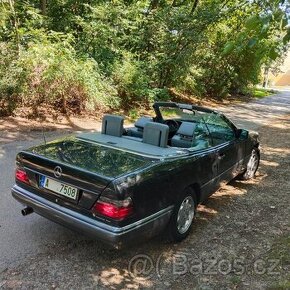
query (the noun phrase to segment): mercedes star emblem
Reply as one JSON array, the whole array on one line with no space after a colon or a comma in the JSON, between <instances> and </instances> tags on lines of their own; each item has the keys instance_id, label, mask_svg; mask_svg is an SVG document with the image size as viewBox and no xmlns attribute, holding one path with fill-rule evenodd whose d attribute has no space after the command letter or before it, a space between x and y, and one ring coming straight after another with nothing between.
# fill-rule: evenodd
<instances>
[{"instance_id":1,"label":"mercedes star emblem","mask_svg":"<svg viewBox=\"0 0 290 290\"><path fill-rule=\"evenodd\" d=\"M62 173L62 168L60 166L56 166L54 169L54 174L56 178L57 178L61 177Z\"/></svg>"}]
</instances>

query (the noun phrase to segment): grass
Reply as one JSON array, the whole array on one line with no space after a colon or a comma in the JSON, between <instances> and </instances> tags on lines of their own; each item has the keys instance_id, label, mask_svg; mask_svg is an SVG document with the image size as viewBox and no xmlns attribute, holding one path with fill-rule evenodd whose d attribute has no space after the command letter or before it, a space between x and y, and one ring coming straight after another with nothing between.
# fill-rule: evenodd
<instances>
[{"instance_id":1,"label":"grass","mask_svg":"<svg viewBox=\"0 0 290 290\"><path fill-rule=\"evenodd\" d=\"M290 246L290 235L288 234L287 234L276 239L273 245L272 244L271 255L274 258L280 258L282 263L285 264L290 265L290 250L289 252Z\"/></svg>"},{"instance_id":2,"label":"grass","mask_svg":"<svg viewBox=\"0 0 290 290\"><path fill-rule=\"evenodd\" d=\"M289 290L290 288L290 281L286 281L282 282L278 283L280 284L274 285L272 286L267 289L268 290Z\"/></svg>"},{"instance_id":3,"label":"grass","mask_svg":"<svg viewBox=\"0 0 290 290\"><path fill-rule=\"evenodd\" d=\"M290 250L289 252L290 246L290 235L286 234L276 239L276 240L272 246L271 250L269 254L269 258L273 258L282 260L281 261L282 267L288 269L290 265ZM284 278L277 284L275 284L268 288L270 290L283 290L290 289L290 276L289 271Z\"/></svg>"},{"instance_id":4,"label":"grass","mask_svg":"<svg viewBox=\"0 0 290 290\"><path fill-rule=\"evenodd\" d=\"M253 89L253 97L256 98L260 99L268 96L273 94L274 93L276 92L274 90L270 90L262 88L255 88L257 89Z\"/></svg>"}]
</instances>

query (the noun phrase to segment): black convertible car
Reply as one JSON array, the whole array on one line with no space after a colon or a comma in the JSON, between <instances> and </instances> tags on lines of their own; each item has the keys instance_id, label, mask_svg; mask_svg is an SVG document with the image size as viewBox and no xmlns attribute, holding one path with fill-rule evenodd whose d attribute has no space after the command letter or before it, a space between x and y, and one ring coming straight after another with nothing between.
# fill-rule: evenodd
<instances>
[{"instance_id":1,"label":"black convertible car","mask_svg":"<svg viewBox=\"0 0 290 290\"><path fill-rule=\"evenodd\" d=\"M23 216L35 212L58 223L93 236L117 248L155 235L166 228L173 241L180 241L188 235L194 218L197 205L207 198L224 183L238 176L245 179L253 178L259 164L259 148L258 134L239 129L222 114L210 109L192 105L166 102L154 104L155 116L139 118L133 127L123 128L124 117L106 114L103 119L101 132L83 133L76 136L62 139L21 151L16 157L16 183L12 189L13 197L26 206L22 211Z\"/></svg>"}]
</instances>

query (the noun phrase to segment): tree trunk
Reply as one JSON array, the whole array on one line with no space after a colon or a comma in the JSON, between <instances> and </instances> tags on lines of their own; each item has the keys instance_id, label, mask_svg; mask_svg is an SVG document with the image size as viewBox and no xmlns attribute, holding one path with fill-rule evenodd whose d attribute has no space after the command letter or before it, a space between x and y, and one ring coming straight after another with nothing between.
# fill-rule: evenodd
<instances>
[{"instance_id":1,"label":"tree trunk","mask_svg":"<svg viewBox=\"0 0 290 290\"><path fill-rule=\"evenodd\" d=\"M14 6L15 5L13 0L9 0L9 3L13 18L12 19L13 26L15 37L15 42L17 47L18 55L20 52L20 39L18 31L18 20L16 12Z\"/></svg>"},{"instance_id":2,"label":"tree trunk","mask_svg":"<svg viewBox=\"0 0 290 290\"><path fill-rule=\"evenodd\" d=\"M262 87L263 85L263 88L267 88L268 87L269 77L269 67L265 67L264 72L264 76L263 83Z\"/></svg>"},{"instance_id":3,"label":"tree trunk","mask_svg":"<svg viewBox=\"0 0 290 290\"><path fill-rule=\"evenodd\" d=\"M151 0L149 7L148 11L149 10L150 11L157 8L159 3L159 0Z\"/></svg>"},{"instance_id":4,"label":"tree trunk","mask_svg":"<svg viewBox=\"0 0 290 290\"><path fill-rule=\"evenodd\" d=\"M47 4L47 0L40 0L40 8L42 15L46 15Z\"/></svg>"}]
</instances>

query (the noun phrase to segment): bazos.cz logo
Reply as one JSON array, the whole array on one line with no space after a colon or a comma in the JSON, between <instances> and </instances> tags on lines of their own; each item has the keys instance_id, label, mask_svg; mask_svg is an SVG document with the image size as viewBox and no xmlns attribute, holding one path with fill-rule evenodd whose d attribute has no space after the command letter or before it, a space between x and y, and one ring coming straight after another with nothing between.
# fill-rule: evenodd
<instances>
[{"instance_id":1,"label":"bazos.cz logo","mask_svg":"<svg viewBox=\"0 0 290 290\"><path fill-rule=\"evenodd\" d=\"M227 275L231 273L238 275L248 274L265 275L263 274L272 275L278 275L281 263L279 259L261 259L249 260L243 257L238 257L231 259L218 257L208 258L199 258L187 253L180 253L180 252L172 255L162 254L155 258L153 258L146 254L138 254L131 258L128 265L128 270L132 276L136 276L149 277L156 274L160 278L162 278L163 274L169 272L173 275L179 276L187 274L198 275L219 275L217 274Z\"/></svg>"}]
</instances>

